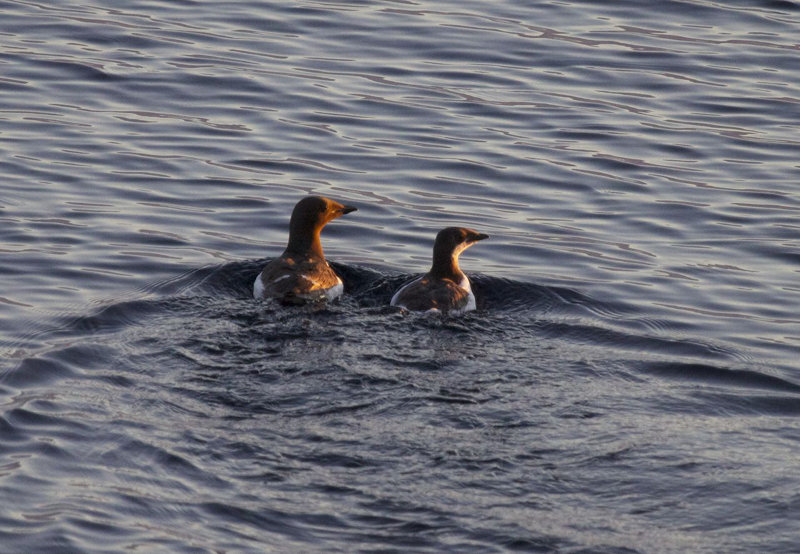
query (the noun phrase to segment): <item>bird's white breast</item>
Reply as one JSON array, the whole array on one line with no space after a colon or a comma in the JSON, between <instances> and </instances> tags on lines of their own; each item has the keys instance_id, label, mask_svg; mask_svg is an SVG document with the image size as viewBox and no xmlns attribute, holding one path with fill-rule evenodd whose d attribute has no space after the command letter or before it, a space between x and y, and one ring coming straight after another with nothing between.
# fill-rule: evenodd
<instances>
[{"instance_id":1,"label":"bird's white breast","mask_svg":"<svg viewBox=\"0 0 800 554\"><path fill-rule=\"evenodd\" d=\"M471 288L471 284L467 276L465 274L463 278L459 284L459 287L465 290L468 294L467 303L464 307L457 310L453 310L451 313L455 315L461 314L466 312L476 310L476 298Z\"/></svg>"}]
</instances>

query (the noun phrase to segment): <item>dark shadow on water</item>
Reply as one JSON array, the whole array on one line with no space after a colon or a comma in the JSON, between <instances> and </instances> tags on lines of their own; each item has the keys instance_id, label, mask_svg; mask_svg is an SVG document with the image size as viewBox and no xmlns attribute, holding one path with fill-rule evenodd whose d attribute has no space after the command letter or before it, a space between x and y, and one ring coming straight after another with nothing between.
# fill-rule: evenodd
<instances>
[{"instance_id":1,"label":"dark shadow on water","mask_svg":"<svg viewBox=\"0 0 800 554\"><path fill-rule=\"evenodd\" d=\"M564 357L590 349L593 357L607 358L612 366L621 360L633 376L651 376L688 383L708 383L800 394L800 385L743 366L740 353L697 339L670 335L668 322L654 330L648 315L620 303L600 301L574 290L472 273L471 277L479 310L459 317L407 313L387 305L394 292L414 275L336 263L332 264L345 282L345 297L329 305L286 307L252 299L252 284L266 260L248 260L197 269L147 287L141 297L110 303L86 315L66 315L56 319L46 332L40 332L38 354L25 357L0 380L14 387L34 386L89 370L114 357L110 350L150 352L165 367L191 367L216 372L237 368L258 372L262 380L306 370L316 357L322 356L326 363L346 363L336 357L352 358L349 363L438 371L458 365L459 360L495 357L497 364L511 364L510 370L537 363L550 349ZM387 379L386 375L361 376L366 379Z\"/></svg>"}]
</instances>

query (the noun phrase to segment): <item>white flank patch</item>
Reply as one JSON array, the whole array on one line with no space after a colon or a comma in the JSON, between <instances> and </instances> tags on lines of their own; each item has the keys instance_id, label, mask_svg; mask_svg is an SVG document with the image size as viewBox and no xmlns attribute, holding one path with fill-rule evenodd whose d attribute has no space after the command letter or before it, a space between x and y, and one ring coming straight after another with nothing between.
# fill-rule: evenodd
<instances>
[{"instance_id":1,"label":"white flank patch","mask_svg":"<svg viewBox=\"0 0 800 554\"><path fill-rule=\"evenodd\" d=\"M310 278L306 275L300 276L313 285L309 290L309 294L302 294L298 296L307 300L312 301L318 300L321 292L327 299L332 300L338 298L343 294L344 288L342 280L337 275L337 283L333 286L327 289L323 289L318 286L318 282ZM262 299L265 292L265 285L260 274L253 283L253 296L257 299ZM284 275L273 281L275 283L292 277L292 275Z\"/></svg>"},{"instance_id":2,"label":"white flank patch","mask_svg":"<svg viewBox=\"0 0 800 554\"><path fill-rule=\"evenodd\" d=\"M260 299L263 298L265 290L265 286L262 278L262 274L259 274L255 281L253 285L253 294L256 299ZM276 283L282 280L287 279L291 277L291 275L284 275L274 280L273 283Z\"/></svg>"},{"instance_id":3,"label":"white flank patch","mask_svg":"<svg viewBox=\"0 0 800 554\"><path fill-rule=\"evenodd\" d=\"M343 283L340 278L337 284L330 288L326 290L326 295L329 300L333 300L339 297L343 294L344 288Z\"/></svg>"},{"instance_id":4,"label":"white flank patch","mask_svg":"<svg viewBox=\"0 0 800 554\"><path fill-rule=\"evenodd\" d=\"M390 301L390 305L405 308L407 307L401 304L398 304L398 299L403 292L410 286L422 279L422 277L420 277L402 286L393 296Z\"/></svg>"},{"instance_id":5,"label":"white flank patch","mask_svg":"<svg viewBox=\"0 0 800 554\"><path fill-rule=\"evenodd\" d=\"M264 292L264 287L263 283L261 279L261 275L259 274L255 281L253 285L253 294L255 299L262 299Z\"/></svg>"}]
</instances>

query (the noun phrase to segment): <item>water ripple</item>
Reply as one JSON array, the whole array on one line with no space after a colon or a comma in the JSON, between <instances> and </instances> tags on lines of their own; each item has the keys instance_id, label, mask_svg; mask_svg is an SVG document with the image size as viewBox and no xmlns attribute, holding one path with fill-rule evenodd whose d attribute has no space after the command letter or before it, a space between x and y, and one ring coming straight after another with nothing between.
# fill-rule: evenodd
<instances>
[{"instance_id":1,"label":"water ripple","mask_svg":"<svg viewBox=\"0 0 800 554\"><path fill-rule=\"evenodd\" d=\"M144 2L118 7L101 0L72 5L13 0L2 5L0 80L0 254L7 259L0 270L0 496L19 500L0 514L0 538L11 551L213 550L482 552L531 551L793 551L798 388L797 132L797 3L783 0L662 2L656 10L636 2L430 4ZM305 194L324 194L358 206L359 212L324 229L325 253L346 282L346 297L329 307L290 310L252 301L249 289L261 265L285 246L289 210ZM397 286L428 269L434 233L448 224L475 227L492 238L461 256L481 309L460 319L404 314L386 306Z\"/></svg>"}]
</instances>

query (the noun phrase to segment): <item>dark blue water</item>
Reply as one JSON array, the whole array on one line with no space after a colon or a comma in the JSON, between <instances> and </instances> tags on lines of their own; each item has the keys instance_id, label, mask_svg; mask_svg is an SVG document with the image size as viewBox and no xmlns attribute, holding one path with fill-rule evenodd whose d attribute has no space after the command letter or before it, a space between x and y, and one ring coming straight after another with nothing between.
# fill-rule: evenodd
<instances>
[{"instance_id":1,"label":"dark blue water","mask_svg":"<svg viewBox=\"0 0 800 554\"><path fill-rule=\"evenodd\" d=\"M0 552L54 552L798 552L800 538L800 3L776 0L628 2L240 2L112 1L0 3ZM356 205L359 210L325 228L325 252L346 282L346 297L327 307L284 308L251 300L251 284L261 267L285 246L289 210L311 192ZM433 236L447 225L469 226L492 236L461 256L478 296L479 310L456 318L401 313L386 306L396 288L429 265Z\"/></svg>"}]
</instances>

